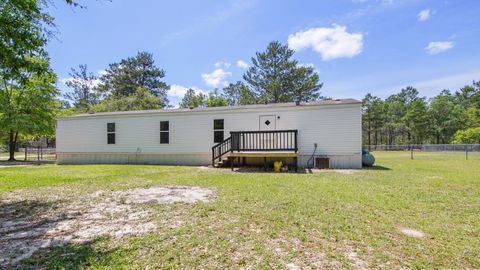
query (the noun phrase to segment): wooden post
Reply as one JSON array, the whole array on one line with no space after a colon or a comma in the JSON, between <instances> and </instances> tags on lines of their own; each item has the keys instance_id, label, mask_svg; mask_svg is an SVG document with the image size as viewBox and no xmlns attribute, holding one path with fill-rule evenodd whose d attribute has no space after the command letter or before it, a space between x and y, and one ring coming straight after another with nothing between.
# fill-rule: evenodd
<instances>
[{"instance_id":1,"label":"wooden post","mask_svg":"<svg viewBox=\"0 0 480 270\"><path fill-rule=\"evenodd\" d=\"M42 161L43 159L43 147L40 147L40 157Z\"/></svg>"},{"instance_id":2,"label":"wooden post","mask_svg":"<svg viewBox=\"0 0 480 270\"><path fill-rule=\"evenodd\" d=\"M468 159L468 147L469 146L465 145L465 155L467 161Z\"/></svg>"},{"instance_id":3,"label":"wooden post","mask_svg":"<svg viewBox=\"0 0 480 270\"><path fill-rule=\"evenodd\" d=\"M298 172L298 157L297 156L293 159L295 159L295 172Z\"/></svg>"},{"instance_id":4,"label":"wooden post","mask_svg":"<svg viewBox=\"0 0 480 270\"><path fill-rule=\"evenodd\" d=\"M413 147L414 146L410 145L411 159L412 161L413 159Z\"/></svg>"},{"instance_id":5,"label":"wooden post","mask_svg":"<svg viewBox=\"0 0 480 270\"><path fill-rule=\"evenodd\" d=\"M28 146L26 144L25 147L25 154L24 161L27 161L27 153L28 149L27 151Z\"/></svg>"},{"instance_id":6,"label":"wooden post","mask_svg":"<svg viewBox=\"0 0 480 270\"><path fill-rule=\"evenodd\" d=\"M40 147L37 147L37 159L39 162L40 158Z\"/></svg>"}]
</instances>

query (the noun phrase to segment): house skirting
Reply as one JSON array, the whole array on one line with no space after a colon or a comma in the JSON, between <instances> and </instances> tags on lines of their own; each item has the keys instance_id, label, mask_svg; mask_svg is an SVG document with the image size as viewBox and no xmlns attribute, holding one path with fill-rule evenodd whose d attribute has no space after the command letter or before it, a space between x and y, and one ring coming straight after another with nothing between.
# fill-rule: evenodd
<instances>
[{"instance_id":1,"label":"house skirting","mask_svg":"<svg viewBox=\"0 0 480 270\"><path fill-rule=\"evenodd\" d=\"M171 165L204 166L211 164L211 153L206 153L171 154L154 154L116 153L65 153L57 152L57 164L148 164ZM329 158L330 164L330 168L339 169L356 169L362 167L361 153L355 154L325 155L318 155L315 157L325 157ZM306 167L310 155L304 155L298 154L298 163L300 167ZM266 162L271 163L275 161L280 160L287 164L291 164L294 158L280 158L268 157ZM252 165L263 164L263 158L246 158L247 164Z\"/></svg>"}]
</instances>

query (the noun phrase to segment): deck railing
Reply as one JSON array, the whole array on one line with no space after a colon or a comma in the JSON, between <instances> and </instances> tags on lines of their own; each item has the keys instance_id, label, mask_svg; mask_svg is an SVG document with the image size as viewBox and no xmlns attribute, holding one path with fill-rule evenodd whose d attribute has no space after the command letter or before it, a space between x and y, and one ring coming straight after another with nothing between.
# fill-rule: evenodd
<instances>
[{"instance_id":1,"label":"deck railing","mask_svg":"<svg viewBox=\"0 0 480 270\"><path fill-rule=\"evenodd\" d=\"M260 151L264 152L271 151L291 151L298 152L298 130L273 130L269 131L234 131L230 132L230 137L212 147L212 165L215 165L216 162L220 162L223 156L229 152L235 152L248 151L255 152Z\"/></svg>"},{"instance_id":2,"label":"deck railing","mask_svg":"<svg viewBox=\"0 0 480 270\"><path fill-rule=\"evenodd\" d=\"M216 164L215 163L217 160L220 161L222 157L222 156L231 151L231 137L228 138L212 147L212 166Z\"/></svg>"},{"instance_id":3,"label":"deck railing","mask_svg":"<svg viewBox=\"0 0 480 270\"><path fill-rule=\"evenodd\" d=\"M269 131L238 131L230 132L232 141L232 152L235 151L292 151L297 152L298 150L297 140L298 134L298 130L273 130Z\"/></svg>"}]
</instances>

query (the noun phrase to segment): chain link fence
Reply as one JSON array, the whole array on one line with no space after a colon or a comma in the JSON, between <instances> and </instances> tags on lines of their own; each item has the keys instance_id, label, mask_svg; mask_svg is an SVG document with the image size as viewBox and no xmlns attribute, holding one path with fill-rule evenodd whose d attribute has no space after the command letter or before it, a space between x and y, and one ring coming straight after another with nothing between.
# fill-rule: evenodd
<instances>
[{"instance_id":1,"label":"chain link fence","mask_svg":"<svg viewBox=\"0 0 480 270\"><path fill-rule=\"evenodd\" d=\"M15 149L15 159L18 161L56 161L56 148L45 140L41 138L40 140L19 142ZM7 161L10 155L8 145L0 145L0 161Z\"/></svg>"},{"instance_id":2,"label":"chain link fence","mask_svg":"<svg viewBox=\"0 0 480 270\"><path fill-rule=\"evenodd\" d=\"M364 150L375 153L376 152L390 153L389 156L407 156L412 159L419 158L459 158L467 160L470 159L480 159L480 144L411 144L409 145L364 145Z\"/></svg>"}]
</instances>

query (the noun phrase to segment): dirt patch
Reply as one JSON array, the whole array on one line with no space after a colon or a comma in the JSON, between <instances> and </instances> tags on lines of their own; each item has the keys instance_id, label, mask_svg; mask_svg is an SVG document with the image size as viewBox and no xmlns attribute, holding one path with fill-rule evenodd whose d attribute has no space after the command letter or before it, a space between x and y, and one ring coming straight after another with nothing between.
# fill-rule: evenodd
<instances>
[{"instance_id":1,"label":"dirt patch","mask_svg":"<svg viewBox=\"0 0 480 270\"><path fill-rule=\"evenodd\" d=\"M176 219L164 219L171 220L170 224L158 224L153 221L153 211L144 203L154 203L158 204L182 202L187 203L208 202L216 192L210 189L192 186L158 186L160 187L144 188L113 192L98 192L85 196L77 196L73 195L63 199L58 196L52 196L48 198L26 198L20 193L13 192L4 196L0 202L0 268L15 264L28 257L41 248L61 245L71 242L82 243L102 235L106 235L117 238L127 235L133 235L142 234L156 229L158 225L175 226L183 223Z\"/></svg>"},{"instance_id":2,"label":"dirt patch","mask_svg":"<svg viewBox=\"0 0 480 270\"><path fill-rule=\"evenodd\" d=\"M361 170L349 169L311 169L311 172L314 173L325 173L334 172L347 175L351 175L359 172Z\"/></svg>"},{"instance_id":3,"label":"dirt patch","mask_svg":"<svg viewBox=\"0 0 480 270\"><path fill-rule=\"evenodd\" d=\"M418 238L424 238L425 236L425 234L421 231L415 229L403 227L398 227L399 230L404 234L411 237Z\"/></svg>"},{"instance_id":4,"label":"dirt patch","mask_svg":"<svg viewBox=\"0 0 480 270\"><path fill-rule=\"evenodd\" d=\"M141 188L118 192L114 195L126 198L126 203L175 203L182 202L186 203L203 202L208 202L211 197L214 193L214 191L210 189L192 186L158 186L160 187Z\"/></svg>"}]
</instances>

